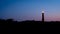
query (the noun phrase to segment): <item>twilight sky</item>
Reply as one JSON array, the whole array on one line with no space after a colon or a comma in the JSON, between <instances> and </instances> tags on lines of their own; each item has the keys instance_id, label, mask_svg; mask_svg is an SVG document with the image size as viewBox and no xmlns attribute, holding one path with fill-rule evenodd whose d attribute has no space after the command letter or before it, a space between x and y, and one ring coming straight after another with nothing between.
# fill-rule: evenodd
<instances>
[{"instance_id":1,"label":"twilight sky","mask_svg":"<svg viewBox=\"0 0 60 34\"><path fill-rule=\"evenodd\" d=\"M0 19L3 19L14 18L12 19L20 21L25 20L37 20L37 21L41 20L41 11L44 10L45 12L45 21L60 21L60 0L0 0Z\"/></svg>"}]
</instances>

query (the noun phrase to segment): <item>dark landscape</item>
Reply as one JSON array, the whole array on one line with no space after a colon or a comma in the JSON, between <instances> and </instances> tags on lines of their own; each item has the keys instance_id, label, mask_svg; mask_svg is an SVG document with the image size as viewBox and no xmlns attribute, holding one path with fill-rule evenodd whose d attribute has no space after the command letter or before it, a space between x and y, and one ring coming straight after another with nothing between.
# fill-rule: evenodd
<instances>
[{"instance_id":1,"label":"dark landscape","mask_svg":"<svg viewBox=\"0 0 60 34\"><path fill-rule=\"evenodd\" d=\"M11 32L9 33L14 32L16 34L15 32L20 32L18 33L23 32L24 34L29 32L32 34L31 32L35 32L33 34L35 33L36 34L36 32L42 33L45 32L44 34L50 32L52 34L51 32L57 33L55 32L60 32L60 0L0 0L0 34L2 32ZM25 32L26 33L24 33L24 32ZM4 33L4 34L5 34L6 33Z\"/></svg>"},{"instance_id":2,"label":"dark landscape","mask_svg":"<svg viewBox=\"0 0 60 34\"><path fill-rule=\"evenodd\" d=\"M59 31L60 29L60 21L56 21L46 22L39 21L29 20L23 21L17 22L19 21L14 21L13 19L9 19L5 20L4 19L0 19L0 31L9 32L18 32L22 31L20 32L27 31L32 31L30 32L37 31L35 32L40 31L57 31L55 30Z\"/></svg>"}]
</instances>

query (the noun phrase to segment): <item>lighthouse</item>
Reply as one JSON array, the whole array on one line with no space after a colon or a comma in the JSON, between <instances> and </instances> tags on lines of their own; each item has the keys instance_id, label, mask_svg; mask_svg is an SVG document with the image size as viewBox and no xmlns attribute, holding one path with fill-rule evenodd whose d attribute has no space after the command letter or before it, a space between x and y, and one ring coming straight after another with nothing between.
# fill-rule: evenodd
<instances>
[{"instance_id":1,"label":"lighthouse","mask_svg":"<svg viewBox=\"0 0 60 34\"><path fill-rule=\"evenodd\" d=\"M44 22L44 11L42 11L42 22Z\"/></svg>"}]
</instances>

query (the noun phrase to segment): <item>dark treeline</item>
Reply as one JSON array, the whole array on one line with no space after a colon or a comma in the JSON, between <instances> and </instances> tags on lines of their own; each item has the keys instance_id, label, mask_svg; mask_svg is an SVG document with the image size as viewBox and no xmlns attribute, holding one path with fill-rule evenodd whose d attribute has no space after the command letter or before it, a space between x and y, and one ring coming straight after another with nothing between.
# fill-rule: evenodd
<instances>
[{"instance_id":1,"label":"dark treeline","mask_svg":"<svg viewBox=\"0 0 60 34\"><path fill-rule=\"evenodd\" d=\"M41 21L36 21L32 20L20 21L14 21L13 19L9 19L5 20L6 19L0 19L0 24L60 24L60 21L45 21L44 23Z\"/></svg>"},{"instance_id":2,"label":"dark treeline","mask_svg":"<svg viewBox=\"0 0 60 34\"><path fill-rule=\"evenodd\" d=\"M15 32L19 31L17 32L22 31L51 31L60 30L60 21L56 21L46 22L43 23L42 21L38 21L30 20L23 21L17 22L19 21L14 21L13 19L9 19L5 20L4 19L0 19L0 31L6 31L10 32L17 31Z\"/></svg>"}]
</instances>

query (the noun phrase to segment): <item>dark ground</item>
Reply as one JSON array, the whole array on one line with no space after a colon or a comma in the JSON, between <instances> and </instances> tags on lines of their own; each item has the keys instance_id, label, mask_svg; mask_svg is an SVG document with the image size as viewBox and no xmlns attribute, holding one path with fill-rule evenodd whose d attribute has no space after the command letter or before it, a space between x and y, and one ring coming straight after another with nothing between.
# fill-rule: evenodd
<instances>
[{"instance_id":1,"label":"dark ground","mask_svg":"<svg viewBox=\"0 0 60 34\"><path fill-rule=\"evenodd\" d=\"M17 22L19 21L14 21L11 19L3 20L5 19L0 19L0 31L5 32L29 32L29 31L33 32L42 31L40 32L46 31L44 32L48 31L46 32L50 31L54 32L52 31L60 31L60 21L57 21L53 22L55 21L48 22L44 22L44 23L40 21L36 21L32 20L32 21L27 20L29 21L25 21Z\"/></svg>"}]
</instances>

